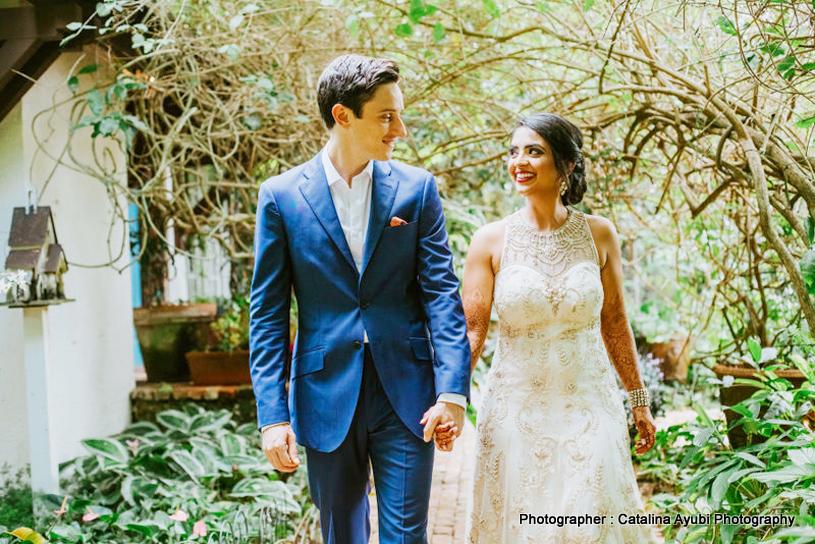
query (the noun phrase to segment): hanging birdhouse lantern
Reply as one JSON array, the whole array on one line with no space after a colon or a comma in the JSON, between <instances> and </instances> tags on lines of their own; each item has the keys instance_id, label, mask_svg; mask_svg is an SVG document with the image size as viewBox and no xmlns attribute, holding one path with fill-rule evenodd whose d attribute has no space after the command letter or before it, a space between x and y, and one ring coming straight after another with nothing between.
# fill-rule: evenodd
<instances>
[{"instance_id":1,"label":"hanging birdhouse lantern","mask_svg":"<svg viewBox=\"0 0 815 544\"><path fill-rule=\"evenodd\" d=\"M5 264L5 269L10 272L18 272L24 276L24 281L8 291L8 302L12 304L29 304L46 305L65 301L63 275L68 268L64 253L57 240L52 213L49 206L14 208L8 244L9 251Z\"/></svg>"}]
</instances>

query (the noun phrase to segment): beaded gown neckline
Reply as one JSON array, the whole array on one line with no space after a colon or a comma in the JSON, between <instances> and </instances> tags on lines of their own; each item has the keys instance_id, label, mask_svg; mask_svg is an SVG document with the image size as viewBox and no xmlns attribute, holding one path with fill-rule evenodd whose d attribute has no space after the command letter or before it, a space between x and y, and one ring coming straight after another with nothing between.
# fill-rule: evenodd
<instances>
[{"instance_id":1,"label":"beaded gown neckline","mask_svg":"<svg viewBox=\"0 0 815 544\"><path fill-rule=\"evenodd\" d=\"M520 223L528 229L535 233L555 236L560 234L561 232L573 218L575 215L571 207L567 207L567 217L557 228L549 230L543 230L539 229L523 216L523 209L519 210L512 215L517 215Z\"/></svg>"}]
</instances>

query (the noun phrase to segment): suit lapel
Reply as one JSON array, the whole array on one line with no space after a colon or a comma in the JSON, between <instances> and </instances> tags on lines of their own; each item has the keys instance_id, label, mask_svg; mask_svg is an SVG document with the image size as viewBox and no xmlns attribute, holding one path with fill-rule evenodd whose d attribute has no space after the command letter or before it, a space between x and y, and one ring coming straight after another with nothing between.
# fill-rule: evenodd
<instances>
[{"instance_id":1,"label":"suit lapel","mask_svg":"<svg viewBox=\"0 0 815 544\"><path fill-rule=\"evenodd\" d=\"M332 241L355 271L357 270L351 253L344 235L328 185L325 172L322 166L321 152L304 168L303 175L306 179L300 184L299 188L318 220Z\"/></svg>"},{"instance_id":2,"label":"suit lapel","mask_svg":"<svg viewBox=\"0 0 815 544\"><path fill-rule=\"evenodd\" d=\"M390 214L395 198L399 181L392 177L390 165L386 162L374 161L371 202L371 209L363 259L363 265L360 275L362 276L370 260L385 227L389 224Z\"/></svg>"}]
</instances>

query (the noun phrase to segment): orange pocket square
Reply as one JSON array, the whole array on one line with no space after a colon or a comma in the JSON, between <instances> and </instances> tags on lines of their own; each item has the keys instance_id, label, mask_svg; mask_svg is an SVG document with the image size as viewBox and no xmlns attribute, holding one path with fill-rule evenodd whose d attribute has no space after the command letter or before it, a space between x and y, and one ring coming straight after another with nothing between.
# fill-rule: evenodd
<instances>
[{"instance_id":1,"label":"orange pocket square","mask_svg":"<svg viewBox=\"0 0 815 544\"><path fill-rule=\"evenodd\" d=\"M397 216L395 216L391 218L390 222L390 226L392 227L399 226L407 224L407 222Z\"/></svg>"}]
</instances>

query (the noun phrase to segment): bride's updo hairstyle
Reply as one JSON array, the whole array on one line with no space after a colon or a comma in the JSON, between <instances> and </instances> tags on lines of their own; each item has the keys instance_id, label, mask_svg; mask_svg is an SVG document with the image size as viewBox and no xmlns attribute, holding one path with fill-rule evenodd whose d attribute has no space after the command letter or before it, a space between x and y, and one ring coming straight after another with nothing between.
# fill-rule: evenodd
<instances>
[{"instance_id":1,"label":"bride's updo hairstyle","mask_svg":"<svg viewBox=\"0 0 815 544\"><path fill-rule=\"evenodd\" d=\"M516 129L522 126L533 130L547 142L552 152L556 169L560 174L568 179L568 188L561 198L565 206L580 203L587 189L587 184L585 178L585 167L582 152L583 138L580 129L572 123L560 116L548 113L538 113L522 118L518 123ZM574 162L574 167L569 175L569 167Z\"/></svg>"}]
</instances>

